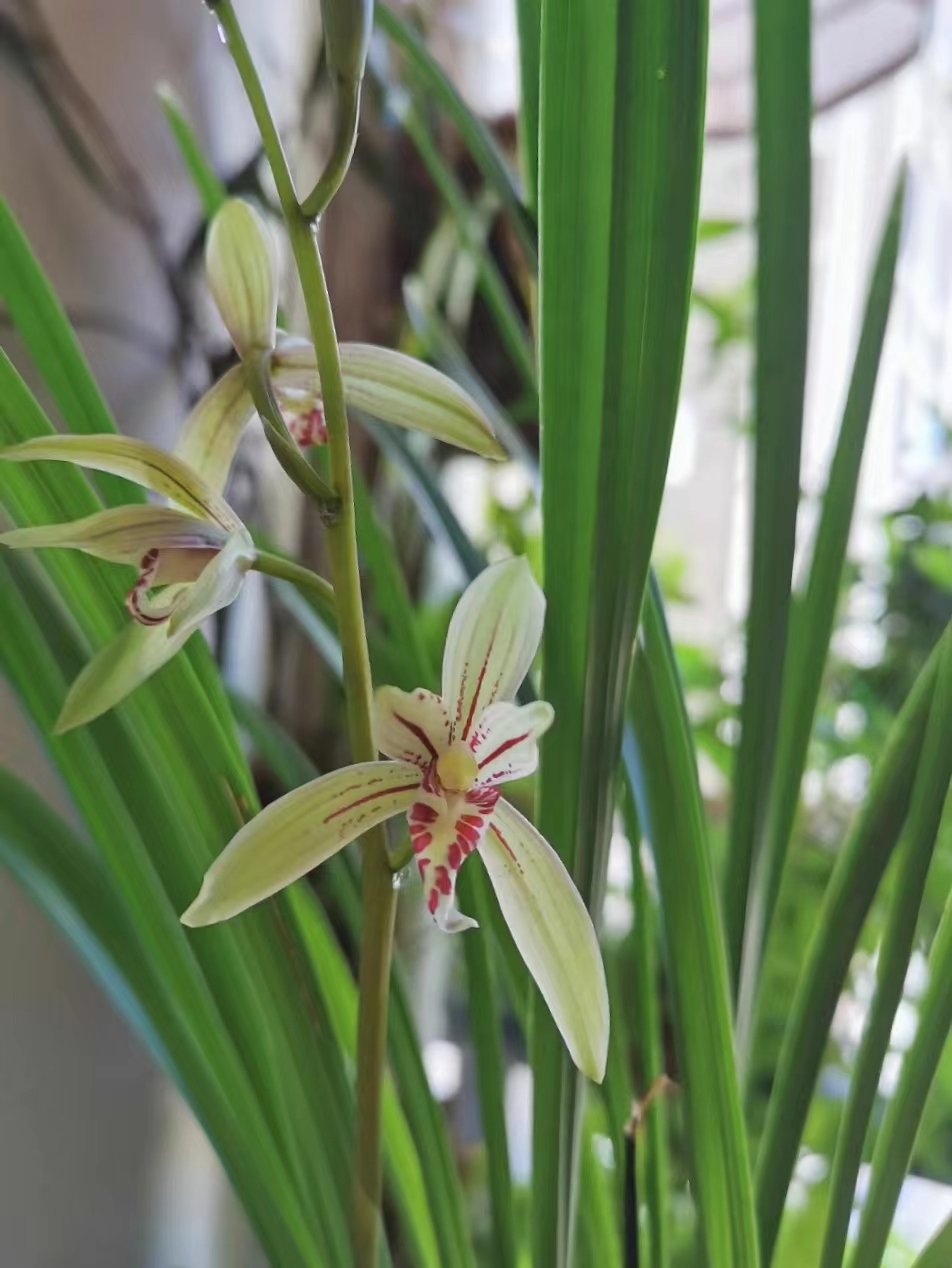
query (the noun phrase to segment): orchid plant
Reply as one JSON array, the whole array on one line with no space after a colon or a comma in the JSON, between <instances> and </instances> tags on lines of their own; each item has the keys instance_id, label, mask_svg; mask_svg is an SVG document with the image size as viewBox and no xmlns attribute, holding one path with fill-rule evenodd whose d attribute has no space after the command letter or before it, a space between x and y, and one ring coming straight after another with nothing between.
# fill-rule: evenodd
<instances>
[{"instance_id":1,"label":"orchid plant","mask_svg":"<svg viewBox=\"0 0 952 1268\"><path fill-rule=\"evenodd\" d=\"M192 927L231 918L295 881L358 837L367 841L365 918L371 931L385 938L383 954L365 954L374 974L360 989L376 1005L373 1020L360 1030L364 1080L378 1086L383 1076L378 1037L387 1010L392 857L373 829L404 812L429 913L447 934L476 926L455 904L456 876L470 854L482 856L504 917L579 1070L598 1083L606 1073L609 998L595 927L560 857L529 820L499 794L499 785L534 773L554 709L543 701L515 704L543 634L545 599L524 558L514 558L487 568L460 598L446 641L441 696L381 686L370 705L368 657L357 574L345 408L349 405L495 460L504 453L479 405L445 375L395 351L364 345L337 345L328 307L311 317L314 334L326 347L278 331L279 262L270 228L251 203L232 198L210 223L205 260L209 289L240 360L195 404L171 454L123 435L45 436L0 451L5 463L62 462L131 479L162 501L108 509L65 524L19 527L0 536L0 543L14 549L69 548L137 570L124 602L131 621L87 663L68 693L56 728L61 733L93 720L119 703L176 655L204 621L234 601L252 567L308 587L334 605L345 655L345 682L357 715L354 763L277 800L244 826L208 872L201 892L182 917ZM282 468L321 509L335 570L333 585L298 565L261 550L223 496L241 436L256 415ZM359 1180L371 1202L358 1204L354 1246L360 1263L373 1264L379 1187L379 1096L371 1091L357 1106ZM318 445L330 449L331 485L306 456ZM300 262L313 271L320 264L309 231Z\"/></svg>"}]
</instances>

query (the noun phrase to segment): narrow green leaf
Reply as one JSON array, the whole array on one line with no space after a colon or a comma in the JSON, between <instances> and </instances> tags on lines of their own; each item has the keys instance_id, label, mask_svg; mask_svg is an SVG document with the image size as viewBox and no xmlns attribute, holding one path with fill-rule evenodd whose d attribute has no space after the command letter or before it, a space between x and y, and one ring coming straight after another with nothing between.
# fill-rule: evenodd
<instances>
[{"instance_id":1,"label":"narrow green leaf","mask_svg":"<svg viewBox=\"0 0 952 1268\"><path fill-rule=\"evenodd\" d=\"M805 594L795 602L791 617L780 710L776 760L768 804L765 838L754 876L738 1003L738 1049L743 1055L748 1045L759 975L793 824L819 694L833 628L878 369L890 307L899 242L905 182L900 176L883 233L871 282L849 390L834 456L832 461Z\"/></svg>"},{"instance_id":2,"label":"narrow green leaf","mask_svg":"<svg viewBox=\"0 0 952 1268\"><path fill-rule=\"evenodd\" d=\"M911 1268L947 1268L952 1261L952 1218L949 1218L937 1231L933 1237L914 1262Z\"/></svg>"},{"instance_id":3,"label":"narrow green leaf","mask_svg":"<svg viewBox=\"0 0 952 1268\"><path fill-rule=\"evenodd\" d=\"M810 63L810 0L755 0L755 52L758 171L758 238L755 403L754 503L750 602L747 619L747 653L740 721L742 730L735 768L730 845L724 891L729 960L734 989L738 982L751 873L760 848L774 759L788 625L799 491L800 456L807 346L811 193L810 130L812 111Z\"/></svg>"},{"instance_id":4,"label":"narrow green leaf","mask_svg":"<svg viewBox=\"0 0 952 1268\"><path fill-rule=\"evenodd\" d=\"M927 1099L952 1027L952 900L949 896L929 955L927 988L919 1006L919 1023L912 1045L905 1054L897 1088L889 1102L877 1139L852 1264L854 1268L878 1268L881 1263Z\"/></svg>"},{"instance_id":5,"label":"narrow green leaf","mask_svg":"<svg viewBox=\"0 0 952 1268\"><path fill-rule=\"evenodd\" d=\"M36 368L70 430L79 433L103 433L115 431L115 424L94 380L84 354L60 303L7 204L0 199L0 296ZM98 484L108 505L113 505L144 500L144 495L127 481L104 475Z\"/></svg>"},{"instance_id":6,"label":"narrow green leaf","mask_svg":"<svg viewBox=\"0 0 952 1268\"><path fill-rule=\"evenodd\" d=\"M677 1049L688 1122L692 1181L699 1209L706 1264L713 1268L755 1267L760 1262L749 1164L734 1060L726 954L692 740L673 655L658 602L649 600L645 606L642 649L636 654L632 693L635 746L625 757L643 828L652 846L661 899L668 979L672 989Z\"/></svg>"},{"instance_id":7,"label":"narrow green leaf","mask_svg":"<svg viewBox=\"0 0 952 1268\"><path fill-rule=\"evenodd\" d=\"M375 23L407 57L413 74L434 98L453 123L485 179L499 198L509 217L526 257L530 272L534 273L538 264L534 226L520 199L518 188L509 164L488 128L472 112L463 100L449 77L414 30L386 4L377 4L375 12Z\"/></svg>"},{"instance_id":8,"label":"narrow green leaf","mask_svg":"<svg viewBox=\"0 0 952 1268\"><path fill-rule=\"evenodd\" d=\"M634 637L646 584L676 415L696 238L705 91L707 16L705 0L616 5L607 0L586 6L564 3L547 4L543 21L540 168L540 354L542 392L543 542L549 610L543 649L544 695L554 706L560 723L542 751L540 828L567 861L589 910L601 910ZM564 1061L554 1031L540 1013L533 1041L535 1154L533 1248L539 1262L561 1264L570 1257L579 1083Z\"/></svg>"},{"instance_id":9,"label":"narrow green leaf","mask_svg":"<svg viewBox=\"0 0 952 1268\"><path fill-rule=\"evenodd\" d=\"M636 980L636 1012L634 1029L640 1051L643 1086L637 1090L643 1097L666 1072L661 1019L658 1000L658 973L656 943L656 915L641 854L641 830L630 783L626 779L623 800L626 829L630 841L633 876L634 927L632 941L633 974ZM644 1261L653 1268L668 1268L670 1257L668 1114L664 1099L659 1095L651 1105L639 1147L647 1182L644 1195L647 1211L650 1254Z\"/></svg>"},{"instance_id":10,"label":"narrow green leaf","mask_svg":"<svg viewBox=\"0 0 952 1268\"><path fill-rule=\"evenodd\" d=\"M160 83L155 90L171 134L201 202L205 220L210 221L227 199L227 191L224 184L207 162L202 148L198 142L182 102L175 90L168 83Z\"/></svg>"},{"instance_id":11,"label":"narrow green leaf","mask_svg":"<svg viewBox=\"0 0 952 1268\"><path fill-rule=\"evenodd\" d=\"M936 679L940 650L934 649L894 723L871 780L867 796L842 847L815 920L815 930L795 992L774 1079L756 1165L757 1208L763 1259L769 1264L778 1233L787 1192L833 1016L860 932L906 819Z\"/></svg>"},{"instance_id":12,"label":"narrow green leaf","mask_svg":"<svg viewBox=\"0 0 952 1268\"><path fill-rule=\"evenodd\" d=\"M839 1268L843 1263L857 1177L897 1008L901 1002L921 904L952 772L952 637L945 637L899 860L900 872L890 902L886 926L878 952L876 993L853 1070L848 1099L839 1131L830 1184L830 1199L820 1268Z\"/></svg>"},{"instance_id":13,"label":"narrow green leaf","mask_svg":"<svg viewBox=\"0 0 952 1268\"><path fill-rule=\"evenodd\" d=\"M0 769L0 859L47 917L61 930L120 1011L186 1097L211 1138L273 1264L308 1263L293 1246L274 1186L282 1184L278 1165L261 1174L262 1146L247 1138L252 1120L242 1115L242 1105L228 1085L217 1076L205 1050L172 1000L161 965L141 944L139 934L108 873L90 849L29 790Z\"/></svg>"}]
</instances>

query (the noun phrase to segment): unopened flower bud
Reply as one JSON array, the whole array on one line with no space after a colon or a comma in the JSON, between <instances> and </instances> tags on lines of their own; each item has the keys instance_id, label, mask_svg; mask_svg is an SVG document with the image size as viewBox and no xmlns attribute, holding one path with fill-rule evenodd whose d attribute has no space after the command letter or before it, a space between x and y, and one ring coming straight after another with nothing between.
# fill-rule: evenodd
<instances>
[{"instance_id":1,"label":"unopened flower bud","mask_svg":"<svg viewBox=\"0 0 952 1268\"><path fill-rule=\"evenodd\" d=\"M223 322L239 355L243 358L256 351L270 351L275 343L278 294L278 266L274 240L266 222L250 203L240 199L229 199L214 218L208 236L205 255L207 280Z\"/></svg>"}]
</instances>

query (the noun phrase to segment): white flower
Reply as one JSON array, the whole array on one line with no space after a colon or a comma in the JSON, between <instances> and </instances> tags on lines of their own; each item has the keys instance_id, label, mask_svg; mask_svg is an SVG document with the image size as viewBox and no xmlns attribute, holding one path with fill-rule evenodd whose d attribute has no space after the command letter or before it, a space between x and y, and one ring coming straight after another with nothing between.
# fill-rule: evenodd
<instances>
[{"instance_id":1,"label":"white flower","mask_svg":"<svg viewBox=\"0 0 952 1268\"><path fill-rule=\"evenodd\" d=\"M486 569L465 592L451 620L444 656L441 694L384 687L376 696L376 732L379 749L392 760L357 764L315 780L270 805L238 833L206 875L200 894L181 918L190 926L207 925L233 916L293 882L381 821L405 812L428 909L441 928L450 933L473 927L475 922L458 911L455 877L468 857L480 853L513 938L549 1006L575 1062L591 1079L603 1079L608 1043L608 999L603 966L592 921L561 860L535 827L500 795L500 784L532 773L538 762L538 740L553 722L553 709L543 701L519 707L512 701L530 666L541 637L546 602L524 559L512 559Z\"/></svg>"}]
</instances>

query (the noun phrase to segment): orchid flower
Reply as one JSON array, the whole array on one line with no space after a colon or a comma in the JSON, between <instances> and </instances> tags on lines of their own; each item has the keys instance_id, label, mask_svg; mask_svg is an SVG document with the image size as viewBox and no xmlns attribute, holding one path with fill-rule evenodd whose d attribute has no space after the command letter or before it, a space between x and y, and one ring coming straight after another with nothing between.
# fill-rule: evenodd
<instances>
[{"instance_id":1,"label":"orchid flower","mask_svg":"<svg viewBox=\"0 0 952 1268\"><path fill-rule=\"evenodd\" d=\"M278 268L273 238L265 221L247 201L228 199L211 224L206 250L206 277L223 322L243 362L255 355L267 355L271 388L292 437L303 447L326 442L321 383L313 346L308 340L288 335L276 327ZM452 380L426 364L391 349L347 341L339 346L346 403L386 422L423 431L440 440L495 460L506 457L485 415L475 401ZM181 444L190 461L197 446L211 445L217 464L227 470L242 435L256 414L242 364L231 369L200 399L184 427Z\"/></svg>"},{"instance_id":2,"label":"orchid flower","mask_svg":"<svg viewBox=\"0 0 952 1268\"><path fill-rule=\"evenodd\" d=\"M559 856L526 817L500 796L500 785L536 770L539 739L553 722L553 709L543 701L520 706L512 701L538 650L546 602L523 557L489 566L466 590L453 615L444 652L441 696L421 689L408 694L394 687L380 687L374 700L377 745L389 760L352 765L315 780L271 804L239 831L206 875L199 895L181 918L186 925L201 926L228 919L297 880L373 826L404 813L428 909L441 930L458 933L476 924L456 906L456 876L472 853L481 855L513 938L550 1009L577 1066L597 1082L604 1076L608 1037L608 1000L603 966L592 921Z\"/></svg>"},{"instance_id":3,"label":"orchid flower","mask_svg":"<svg viewBox=\"0 0 952 1268\"><path fill-rule=\"evenodd\" d=\"M10 461L57 460L126 477L165 498L170 505L143 504L107 509L69 523L15 529L0 535L0 544L15 548L68 547L107 561L136 566L139 573L125 600L133 621L93 657L71 687L56 727L59 733L92 720L115 705L174 656L206 618L234 601L257 555L249 531L213 485L179 456L127 437L112 435L49 435L0 451L0 458ZM156 586L163 587L157 595L149 593Z\"/></svg>"}]
</instances>

